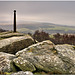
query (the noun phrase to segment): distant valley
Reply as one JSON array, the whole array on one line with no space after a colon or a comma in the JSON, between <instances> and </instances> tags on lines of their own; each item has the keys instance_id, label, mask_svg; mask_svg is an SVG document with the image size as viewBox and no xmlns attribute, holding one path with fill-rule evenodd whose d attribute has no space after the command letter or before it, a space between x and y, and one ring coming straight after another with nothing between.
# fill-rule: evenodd
<instances>
[{"instance_id":1,"label":"distant valley","mask_svg":"<svg viewBox=\"0 0 75 75\"><path fill-rule=\"evenodd\" d=\"M48 33L50 34L55 33L75 33L75 26L71 26L61 25L50 23L34 22L28 22L30 23L18 24L17 25L17 30L18 32L27 33L33 33L37 30L43 30ZM0 25L0 28L7 30L11 30L9 31L13 30L13 25Z\"/></svg>"}]
</instances>

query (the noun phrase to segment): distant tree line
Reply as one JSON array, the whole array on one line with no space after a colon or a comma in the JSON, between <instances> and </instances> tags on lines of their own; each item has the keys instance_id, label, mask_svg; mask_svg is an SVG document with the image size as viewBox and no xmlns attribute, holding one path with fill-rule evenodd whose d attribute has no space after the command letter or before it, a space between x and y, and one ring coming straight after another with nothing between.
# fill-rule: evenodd
<instances>
[{"instance_id":1,"label":"distant tree line","mask_svg":"<svg viewBox=\"0 0 75 75\"><path fill-rule=\"evenodd\" d=\"M47 33L42 30L42 31L37 30L36 32L35 30L35 33L33 35L34 40L36 40L40 42L45 40L49 40L49 34Z\"/></svg>"},{"instance_id":2,"label":"distant tree line","mask_svg":"<svg viewBox=\"0 0 75 75\"><path fill-rule=\"evenodd\" d=\"M54 35L53 34L54 38L50 38L50 40L56 44L68 44L75 45L75 34L62 34L62 35L58 33Z\"/></svg>"},{"instance_id":3,"label":"distant tree line","mask_svg":"<svg viewBox=\"0 0 75 75\"><path fill-rule=\"evenodd\" d=\"M0 32L6 32L8 30L1 29L0 27Z\"/></svg>"},{"instance_id":4,"label":"distant tree line","mask_svg":"<svg viewBox=\"0 0 75 75\"><path fill-rule=\"evenodd\" d=\"M40 42L45 40L49 40L53 42L55 44L68 44L75 45L75 35L73 34L61 34L57 33L53 35L53 39L52 36L51 38L49 34L43 31L36 30L34 34L33 35L29 33L34 39L35 40L39 41Z\"/></svg>"}]
</instances>

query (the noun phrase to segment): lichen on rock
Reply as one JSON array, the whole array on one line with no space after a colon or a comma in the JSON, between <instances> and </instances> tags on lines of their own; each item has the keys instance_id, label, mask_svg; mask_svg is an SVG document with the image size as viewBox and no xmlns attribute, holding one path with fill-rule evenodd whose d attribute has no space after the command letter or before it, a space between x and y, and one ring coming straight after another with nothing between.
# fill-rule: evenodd
<instances>
[{"instance_id":1,"label":"lichen on rock","mask_svg":"<svg viewBox=\"0 0 75 75\"><path fill-rule=\"evenodd\" d=\"M65 71L68 71L68 73L75 73L74 68L75 70L75 51L73 47L73 45L64 44L62 45L56 45L55 48L58 52L58 57L61 58L64 63L65 66L63 67L67 70Z\"/></svg>"},{"instance_id":2,"label":"lichen on rock","mask_svg":"<svg viewBox=\"0 0 75 75\"><path fill-rule=\"evenodd\" d=\"M29 71L24 71L26 72L21 71L19 72L13 73L10 75L33 75L33 73Z\"/></svg>"},{"instance_id":3,"label":"lichen on rock","mask_svg":"<svg viewBox=\"0 0 75 75\"><path fill-rule=\"evenodd\" d=\"M20 50L25 48L33 44L34 42L33 38L28 35L23 35L25 36L19 36L13 37L15 36L12 37L0 40L0 52L3 52L15 54L17 51L21 51Z\"/></svg>"},{"instance_id":4,"label":"lichen on rock","mask_svg":"<svg viewBox=\"0 0 75 75\"><path fill-rule=\"evenodd\" d=\"M11 64L13 59L16 57L15 55L6 53L0 52L0 72L7 72L16 71L15 66L13 70L13 67L10 66L14 64Z\"/></svg>"},{"instance_id":5,"label":"lichen on rock","mask_svg":"<svg viewBox=\"0 0 75 75\"><path fill-rule=\"evenodd\" d=\"M23 62L27 60L28 62L34 65L36 69L38 69L48 72L52 72L56 71L60 73L65 73L65 70L63 69L64 65L62 60L54 54L52 50L53 50L55 46L51 41L47 40L48 41L44 41L30 46L29 47L22 50L16 53L17 59L14 59L14 63L20 68L24 71L26 70L26 67L23 66L26 65L26 64ZM20 63L24 63L23 65L20 65L19 62L20 61ZM23 60L21 62L21 60L22 58ZM21 59L19 59L20 57Z\"/></svg>"},{"instance_id":6,"label":"lichen on rock","mask_svg":"<svg viewBox=\"0 0 75 75\"><path fill-rule=\"evenodd\" d=\"M15 62L16 66L17 66L23 71L35 71L36 69L34 65L28 61L23 59L22 57L17 57L19 58L15 58L13 61Z\"/></svg>"}]
</instances>

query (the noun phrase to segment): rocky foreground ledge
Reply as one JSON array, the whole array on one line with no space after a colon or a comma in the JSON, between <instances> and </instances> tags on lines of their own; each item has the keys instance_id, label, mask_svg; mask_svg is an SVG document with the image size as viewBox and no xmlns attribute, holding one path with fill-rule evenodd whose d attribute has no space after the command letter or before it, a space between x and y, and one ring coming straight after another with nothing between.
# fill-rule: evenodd
<instances>
[{"instance_id":1,"label":"rocky foreground ledge","mask_svg":"<svg viewBox=\"0 0 75 75\"><path fill-rule=\"evenodd\" d=\"M29 47L22 50L16 53L17 58L14 58L13 60L16 65L17 66L23 71L24 71L28 70L33 72L38 70L46 72L55 73L63 73L61 74L70 73L75 73L75 51L73 47L73 46L65 44L66 45L57 45L55 46L52 42L48 40L49 41L45 41L29 46Z\"/></svg>"},{"instance_id":2,"label":"rocky foreground ledge","mask_svg":"<svg viewBox=\"0 0 75 75\"><path fill-rule=\"evenodd\" d=\"M26 35L19 33L8 33L10 34L0 35L0 38L3 40L0 40L0 52L3 52L15 54L16 52L29 46L33 44L34 42L33 38L26 34Z\"/></svg>"},{"instance_id":3,"label":"rocky foreground ledge","mask_svg":"<svg viewBox=\"0 0 75 75\"><path fill-rule=\"evenodd\" d=\"M42 72L50 74L75 74L75 47L72 45L65 44L61 45L55 45L50 41L48 40L41 42L31 45L30 44L27 48L26 46L28 43L29 42L25 43L24 41L24 44L21 41L23 40L23 41L27 38L24 36L18 36L20 37L13 37L1 40L0 41L0 46L1 46L0 48L1 48L4 48L2 50L1 49L0 50L1 51L0 53L0 72L6 73L7 72L11 74L9 75L31 75L39 73L40 74ZM10 53L12 52L12 47L13 49L15 52L15 49L16 49L16 53L15 55L13 54L12 54L6 53L2 51L3 50L7 50L8 52L10 49ZM19 50L17 47L17 49L15 48L13 48L15 45L18 45L15 47L23 46L20 44L23 44L24 47L22 50ZM13 43L14 42L16 41L19 41L22 43L18 44L17 42L15 44L14 46ZM1 42L5 42L6 43L1 44ZM32 38L29 39L33 40ZM8 46L6 45L11 45L9 46L7 47ZM6 42L7 40L9 42ZM6 48L5 48L2 47L6 47ZM14 38L14 40L12 39Z\"/></svg>"}]
</instances>

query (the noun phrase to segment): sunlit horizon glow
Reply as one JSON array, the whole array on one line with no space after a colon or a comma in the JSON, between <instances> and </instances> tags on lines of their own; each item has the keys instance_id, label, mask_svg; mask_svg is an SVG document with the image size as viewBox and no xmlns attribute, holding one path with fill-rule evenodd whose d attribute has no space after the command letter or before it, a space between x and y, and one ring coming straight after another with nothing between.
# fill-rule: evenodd
<instances>
[{"instance_id":1,"label":"sunlit horizon glow","mask_svg":"<svg viewBox=\"0 0 75 75\"><path fill-rule=\"evenodd\" d=\"M75 9L74 11L75 7L75 2L67 2L69 1L65 2L67 1L59 2L60 1L56 2L55 1L53 2L42 2L44 1L40 2L25 2L27 1L21 2L23 1L17 2L19 1L13 2L15 1L9 2L11 1L3 2L1 0L0 5L0 11L1 9L0 14L0 26L1 24L4 25L11 24L12 26L13 22L13 12L15 8L17 12L17 23L25 23L26 21L39 22L45 22L57 24L75 26Z\"/></svg>"}]
</instances>

